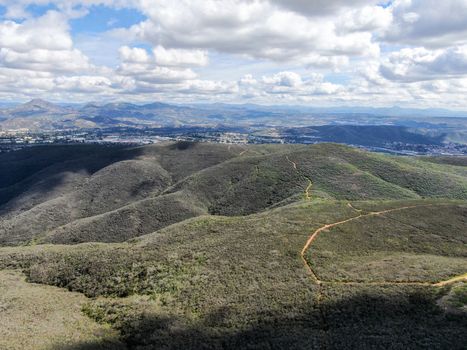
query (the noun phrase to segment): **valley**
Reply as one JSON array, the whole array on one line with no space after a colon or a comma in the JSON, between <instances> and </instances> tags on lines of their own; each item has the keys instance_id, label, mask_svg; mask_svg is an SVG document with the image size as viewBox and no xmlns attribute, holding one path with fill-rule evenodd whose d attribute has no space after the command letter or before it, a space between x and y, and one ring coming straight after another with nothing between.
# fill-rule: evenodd
<instances>
[{"instance_id":1,"label":"valley","mask_svg":"<svg viewBox=\"0 0 467 350\"><path fill-rule=\"evenodd\" d=\"M110 145L114 144L141 145L172 141L200 142L234 144L312 144L330 142L345 144L378 152L403 155L467 155L467 125L463 112L437 111L441 116L432 115L427 110L380 109L345 110L292 106L230 105L226 104L200 105L176 105L164 103L137 104L127 103L118 103L75 105L60 105L37 99L9 108L0 109L0 153L39 145L62 144L91 144Z\"/></svg>"}]
</instances>

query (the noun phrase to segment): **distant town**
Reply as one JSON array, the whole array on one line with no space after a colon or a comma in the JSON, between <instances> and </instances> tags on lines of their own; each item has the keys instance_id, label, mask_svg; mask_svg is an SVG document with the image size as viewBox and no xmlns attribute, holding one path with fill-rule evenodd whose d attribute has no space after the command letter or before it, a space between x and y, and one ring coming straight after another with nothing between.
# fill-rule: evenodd
<instances>
[{"instance_id":1,"label":"distant town","mask_svg":"<svg viewBox=\"0 0 467 350\"><path fill-rule=\"evenodd\" d=\"M131 145L144 145L158 143L166 141L182 141L205 142L233 144L314 144L322 142L329 142L329 140L324 140L318 135L297 134L296 132L286 132L272 128L217 128L187 127L140 128L115 127L111 128L87 129L33 132L26 130L0 131L0 153L14 151L29 147L56 144L91 144L114 145L120 144ZM343 143L360 148L378 152L403 155L452 155L456 156L467 155L467 145L449 142L438 144L399 142L387 142L378 146L344 142L337 139L331 142Z\"/></svg>"}]
</instances>

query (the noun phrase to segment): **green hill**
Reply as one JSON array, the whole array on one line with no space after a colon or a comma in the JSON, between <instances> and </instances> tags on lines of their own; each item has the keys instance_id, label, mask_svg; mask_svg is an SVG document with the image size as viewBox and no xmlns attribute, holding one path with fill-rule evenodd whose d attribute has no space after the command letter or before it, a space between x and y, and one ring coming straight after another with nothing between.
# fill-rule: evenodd
<instances>
[{"instance_id":1,"label":"green hill","mask_svg":"<svg viewBox=\"0 0 467 350\"><path fill-rule=\"evenodd\" d=\"M26 155L34 149L23 150L16 158L7 153L1 163L8 171L17 170L16 180L12 174L0 189L4 202L0 209L0 244L14 245L37 241L68 243L92 241L115 242L142 235L184 219L206 213L229 216L251 214L282 204L303 198L305 190L311 180L314 197L355 200L372 199L467 198L467 180L454 166L446 165L440 167L430 163L373 154L334 144L324 144L312 146L251 146L245 147L187 143L172 144L132 148L89 146L85 155L82 146L57 147L50 147L53 159L45 161L46 148L40 148L38 158ZM31 159L32 165L27 164L26 159ZM63 161L68 155L72 160Z\"/></svg>"},{"instance_id":2,"label":"green hill","mask_svg":"<svg viewBox=\"0 0 467 350\"><path fill-rule=\"evenodd\" d=\"M0 269L21 271L33 286L49 285L70 290L70 300L82 292L80 317L86 315L86 323L68 349L90 349L114 345L131 349L282 349L362 349L463 349L467 341L465 330L467 325L465 277L467 262L467 179L458 161L392 157L374 154L334 144L307 146L237 146L181 143L132 148L109 148L112 160L100 160L105 165L84 173L79 186L63 180L48 192L39 190L42 173L57 176L63 172L76 173L70 168L42 168L17 181L29 185L2 206L1 227ZM28 304L22 309L11 309L12 320L20 320L19 314L33 314L34 305ZM111 327L99 337L91 336L91 330L100 327ZM56 327L52 320L45 318L41 327ZM62 317L73 317L73 310L65 308ZM35 204L23 207L28 198L34 198ZM9 180L5 188L17 185L14 180ZM8 338L11 344L23 335ZM11 321L8 326L13 330L16 321ZM28 284L20 284L24 294ZM82 169L89 159L84 155ZM57 342L56 348L68 348Z\"/></svg>"}]
</instances>

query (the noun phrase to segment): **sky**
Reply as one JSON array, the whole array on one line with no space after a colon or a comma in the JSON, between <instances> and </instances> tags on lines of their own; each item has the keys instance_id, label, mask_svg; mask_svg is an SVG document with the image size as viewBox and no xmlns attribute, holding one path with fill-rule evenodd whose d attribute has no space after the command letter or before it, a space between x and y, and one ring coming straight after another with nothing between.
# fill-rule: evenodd
<instances>
[{"instance_id":1,"label":"sky","mask_svg":"<svg viewBox=\"0 0 467 350\"><path fill-rule=\"evenodd\" d=\"M57 102L108 102L112 101L145 102L161 101L182 103L215 102L301 105L318 106L392 106L467 110L467 0L397 0L393 1L341 0L37 0L0 0L0 101L11 102L40 98Z\"/></svg>"}]
</instances>

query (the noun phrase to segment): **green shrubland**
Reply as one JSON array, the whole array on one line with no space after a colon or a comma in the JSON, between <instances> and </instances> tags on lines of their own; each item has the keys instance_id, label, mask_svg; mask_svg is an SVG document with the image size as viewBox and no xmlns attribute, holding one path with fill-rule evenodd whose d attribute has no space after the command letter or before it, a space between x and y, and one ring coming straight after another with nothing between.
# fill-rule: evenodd
<instances>
[{"instance_id":1,"label":"green shrubland","mask_svg":"<svg viewBox=\"0 0 467 350\"><path fill-rule=\"evenodd\" d=\"M75 311L90 324L71 343L55 342L55 348L90 349L111 344L132 349L283 349L356 349L463 349L466 343L465 282L438 287L431 284L467 272L466 179L458 161L389 157L331 144L308 146L281 145L255 146L238 146L180 143L133 148L108 148L112 161L102 161L101 166L76 175L47 192L40 192L40 173L60 177L53 164L45 163L27 169L25 154L17 155L24 173L17 181L26 186L3 206L0 218L0 269L21 271L32 288L55 286L65 295L80 295L79 311L63 310L67 318ZM381 215L364 216L321 232L305 253L308 264L324 283L318 285L302 260L300 252L311 235L320 227L373 212L404 207ZM108 333L96 338L88 332L95 327L104 327ZM305 200L304 192L311 180L313 185L310 200ZM87 156L76 150L77 157L84 163ZM34 199L34 205L23 206L28 197ZM18 186L10 180L2 190ZM105 203L108 197L117 198L119 202ZM130 174L135 178L123 183ZM20 309L12 309L17 318ZM56 326L48 319L44 324Z\"/></svg>"}]
</instances>

